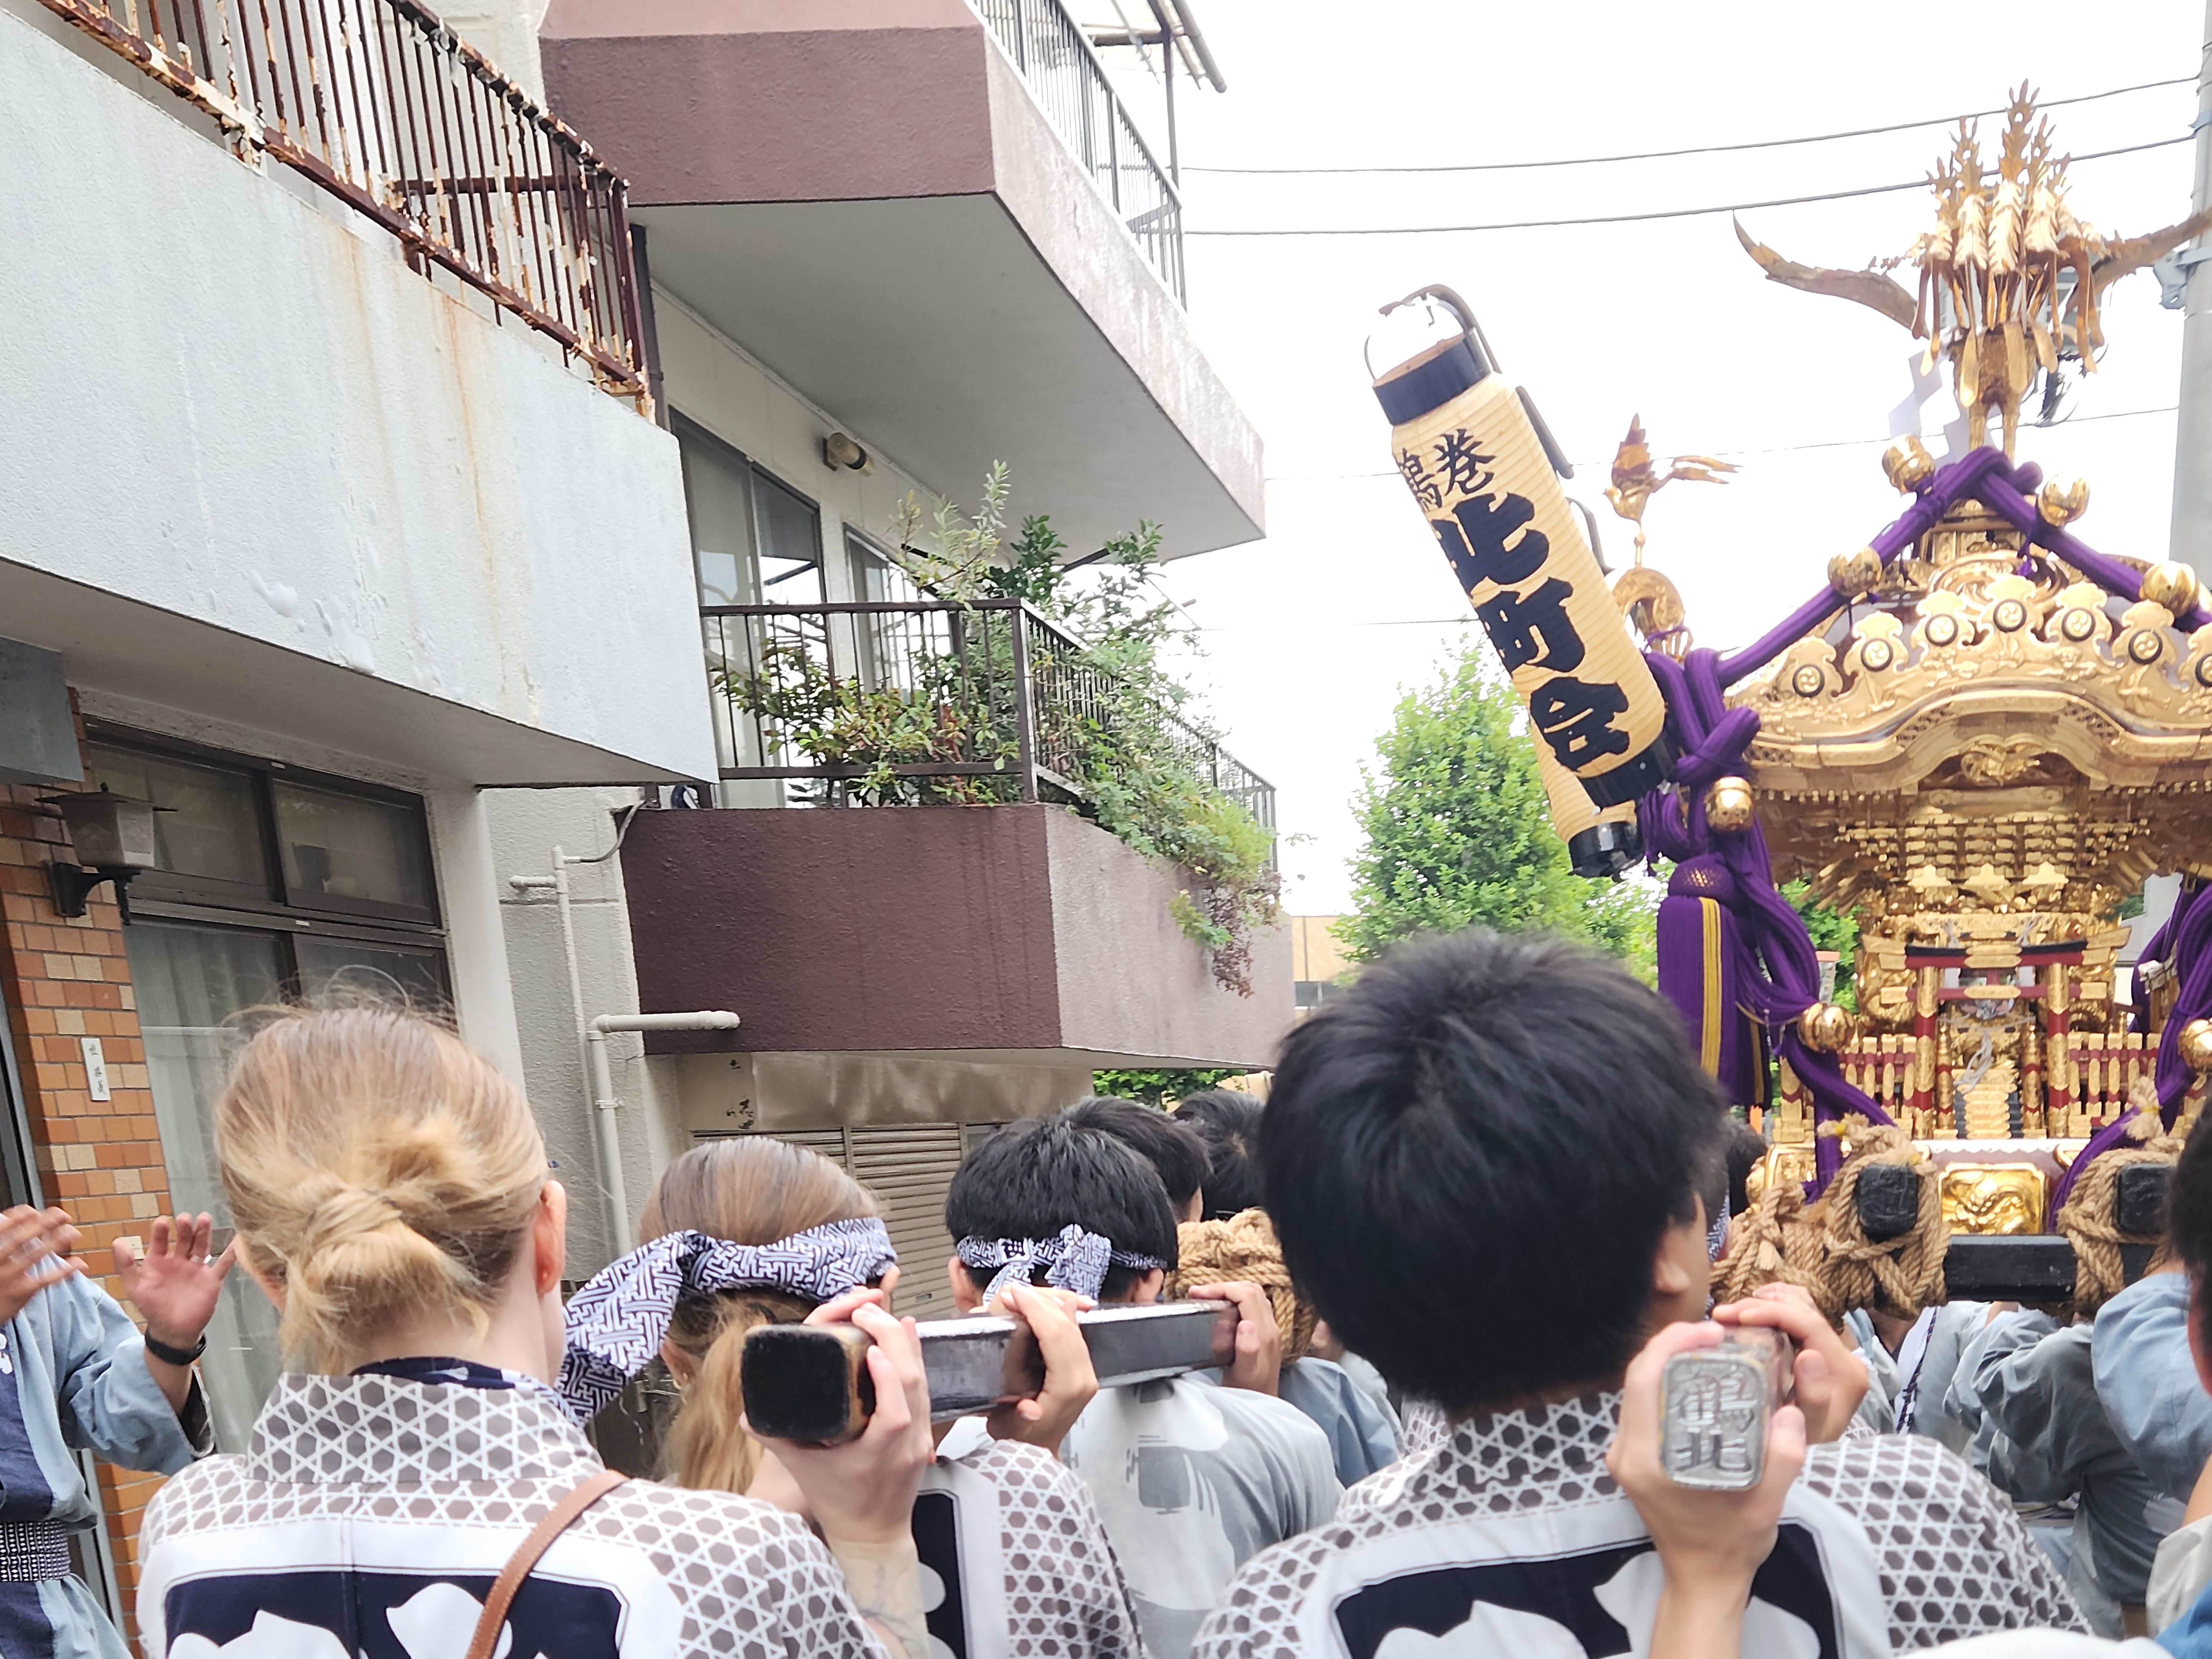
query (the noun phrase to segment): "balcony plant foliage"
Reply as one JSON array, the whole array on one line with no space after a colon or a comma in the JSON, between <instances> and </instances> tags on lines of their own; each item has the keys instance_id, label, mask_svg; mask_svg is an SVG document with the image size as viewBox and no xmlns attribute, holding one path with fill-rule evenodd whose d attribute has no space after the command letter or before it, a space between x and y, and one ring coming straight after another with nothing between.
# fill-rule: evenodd
<instances>
[{"instance_id":1,"label":"balcony plant foliage","mask_svg":"<svg viewBox=\"0 0 2212 1659\"><path fill-rule=\"evenodd\" d=\"M767 640L753 672L718 674L725 691L777 742L823 766L865 769L830 784L824 800L854 805L985 805L1021 799L1015 627L1026 630L1036 756L1046 790L1149 858L1189 875L1170 908L1180 929L1206 950L1216 981L1249 996L1252 939L1280 918L1272 833L1212 781L1208 758L1218 742L1168 658L1192 645L1178 612L1153 584L1161 532L1150 522L1113 541L1079 572L1063 565L1066 548L1043 515L1026 517L1017 536L1007 536L1008 469L995 463L972 515L949 500L903 501L891 525L907 572L930 599L959 606L940 640L896 652L896 670L867 681L832 673L823 654L803 640ZM946 775L926 769L947 763L992 768ZM1022 601L1036 616L1004 607Z\"/></svg>"}]
</instances>

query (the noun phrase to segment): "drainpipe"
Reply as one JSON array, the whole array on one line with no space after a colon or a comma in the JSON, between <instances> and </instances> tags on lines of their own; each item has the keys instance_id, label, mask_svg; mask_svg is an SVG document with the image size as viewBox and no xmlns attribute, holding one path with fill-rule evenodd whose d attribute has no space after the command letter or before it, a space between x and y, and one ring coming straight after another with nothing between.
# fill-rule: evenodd
<instances>
[{"instance_id":1,"label":"drainpipe","mask_svg":"<svg viewBox=\"0 0 2212 1659\"><path fill-rule=\"evenodd\" d=\"M611 847L597 856L570 856L557 844L551 851L552 873L548 875L520 875L510 877L509 887L519 894L551 891L556 898L571 999L573 1020L580 1073L588 1103L594 1092L586 1008L580 980L580 954L576 945L568 867L603 863L618 853L639 807L632 806L622 820ZM627 1237L628 1217L619 1201L619 1169L603 1169L611 1190L618 1196L610 1221L611 1237Z\"/></svg>"},{"instance_id":2,"label":"drainpipe","mask_svg":"<svg viewBox=\"0 0 2212 1659\"><path fill-rule=\"evenodd\" d=\"M617 1118L620 1103L615 1093L605 1038L607 1033L735 1029L740 1022L738 1014L726 1011L696 1012L627 1015L603 1014L590 1020L586 1032L589 1069L605 1181L609 1193L614 1255L626 1255L634 1246L629 1225Z\"/></svg>"}]
</instances>

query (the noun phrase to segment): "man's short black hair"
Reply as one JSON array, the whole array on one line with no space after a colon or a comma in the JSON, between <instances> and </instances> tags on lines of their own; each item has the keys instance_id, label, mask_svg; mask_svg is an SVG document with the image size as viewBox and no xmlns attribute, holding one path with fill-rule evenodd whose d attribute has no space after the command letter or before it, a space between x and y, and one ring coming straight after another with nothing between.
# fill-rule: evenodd
<instances>
[{"instance_id":1,"label":"man's short black hair","mask_svg":"<svg viewBox=\"0 0 2212 1659\"><path fill-rule=\"evenodd\" d=\"M1205 1180L1207 1164L1206 1148L1192 1130L1162 1111L1118 1097L1089 1096L1067 1107L1064 1116L1076 1125L1103 1133L1132 1147L1152 1164L1164 1184L1171 1208L1180 1219Z\"/></svg>"},{"instance_id":2,"label":"man's short black hair","mask_svg":"<svg viewBox=\"0 0 2212 1659\"><path fill-rule=\"evenodd\" d=\"M2200 1315L2212 1315L2212 1133L2200 1127L2191 1133L2179 1158L2171 1189L2168 1212L2167 1243L2186 1269L2191 1281L2192 1299Z\"/></svg>"},{"instance_id":3,"label":"man's short black hair","mask_svg":"<svg viewBox=\"0 0 2212 1659\"><path fill-rule=\"evenodd\" d=\"M1160 1176L1147 1159L1113 1136L1074 1121L1072 1111L1051 1117L1017 1122L993 1133L965 1161L953 1177L945 1203L945 1226L952 1238L1048 1239L1071 1223L1107 1238L1115 1249L1153 1257L1172 1270L1178 1262L1176 1220ZM1146 1271L1117 1266L1109 1270L1101 1291L1102 1299L1120 1299ZM977 1274L978 1287L991 1275Z\"/></svg>"},{"instance_id":4,"label":"man's short black hair","mask_svg":"<svg viewBox=\"0 0 2212 1659\"><path fill-rule=\"evenodd\" d=\"M1712 1164L1725 1118L1715 1084L1696 1064L1677 1012L1612 959L1560 939L1474 931L1401 945L1291 1031L1263 1118L1261 1163L1269 1208L1291 1274L1340 1339L1401 1389L1456 1411L1493 1407L1565 1386L1611 1384L1640 1344L1653 1293L1653 1265L1663 1232L1696 1214L1696 1182Z\"/></svg>"},{"instance_id":5,"label":"man's short black hair","mask_svg":"<svg viewBox=\"0 0 2212 1659\"><path fill-rule=\"evenodd\" d=\"M1249 1208L1265 1207L1257 1160L1262 1105L1253 1095L1232 1089L1214 1089L1188 1096L1174 1108L1172 1117L1194 1131L1206 1149L1203 1220L1227 1219Z\"/></svg>"}]
</instances>

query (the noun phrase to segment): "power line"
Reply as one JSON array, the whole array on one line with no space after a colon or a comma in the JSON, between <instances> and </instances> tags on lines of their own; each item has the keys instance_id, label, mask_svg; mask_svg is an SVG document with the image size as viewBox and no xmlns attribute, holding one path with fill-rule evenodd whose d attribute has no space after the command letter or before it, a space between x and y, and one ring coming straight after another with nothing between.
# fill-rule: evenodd
<instances>
[{"instance_id":1,"label":"power line","mask_svg":"<svg viewBox=\"0 0 2212 1659\"><path fill-rule=\"evenodd\" d=\"M1898 440L1893 436L1819 441L1756 449L1722 448L1709 451L1716 456L1750 457L1889 444ZM1288 483L1296 484L1382 479L1400 480L1402 475L1395 468L1334 474L1270 475L1262 479L1265 484ZM2160 406L2067 417L2045 427L2032 424L2022 430L2048 430L2079 424L2175 413L2179 405ZM1577 468L1595 469L1610 463L1576 461Z\"/></svg>"},{"instance_id":2,"label":"power line","mask_svg":"<svg viewBox=\"0 0 2212 1659\"><path fill-rule=\"evenodd\" d=\"M2008 106L1947 117L1789 138L1700 146L1657 151L1534 160L1407 166L1270 167L1215 167L1183 165L1182 173L1232 175L1293 176L1449 173L1545 169L1784 148L1938 126L2007 113ZM2039 102L2038 110L2087 103L2142 91L2197 83L2195 76L2161 80L2074 97Z\"/></svg>"},{"instance_id":3,"label":"power line","mask_svg":"<svg viewBox=\"0 0 2212 1659\"><path fill-rule=\"evenodd\" d=\"M1700 207L1601 215L1450 226L1340 227L1224 229L1188 227L1182 233L1186 237L1266 238L1384 236L1477 233L1605 225L1712 215L1760 209L1818 203L1929 188L1928 179L1923 179L1894 184L1792 197ZM2194 141L2197 134L2190 132L2160 140L2072 156L2074 163L2124 155Z\"/></svg>"}]
</instances>

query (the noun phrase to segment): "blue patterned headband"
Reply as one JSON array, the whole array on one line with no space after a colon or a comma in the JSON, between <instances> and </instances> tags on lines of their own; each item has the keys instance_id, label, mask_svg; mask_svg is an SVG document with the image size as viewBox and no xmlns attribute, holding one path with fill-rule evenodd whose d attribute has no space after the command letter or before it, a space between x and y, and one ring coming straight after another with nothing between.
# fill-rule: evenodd
<instances>
[{"instance_id":1,"label":"blue patterned headband","mask_svg":"<svg viewBox=\"0 0 2212 1659\"><path fill-rule=\"evenodd\" d=\"M565 1310L566 1349L557 1389L579 1422L588 1422L659 1354L678 1303L729 1290L769 1288L819 1304L877 1279L897 1259L882 1220L873 1217L832 1222L764 1245L745 1245L693 1231L667 1234L607 1265L576 1293Z\"/></svg>"},{"instance_id":2,"label":"blue patterned headband","mask_svg":"<svg viewBox=\"0 0 2212 1659\"><path fill-rule=\"evenodd\" d=\"M1031 1283L1036 1268L1045 1266L1047 1284L1096 1299L1112 1265L1138 1269L1166 1268L1170 1263L1152 1256L1115 1249L1109 1238L1070 1223L1054 1238L1044 1239L987 1239L973 1236L960 1240L955 1249L961 1262L969 1268L994 1272L982 1299L989 1303L1009 1283Z\"/></svg>"}]
</instances>

